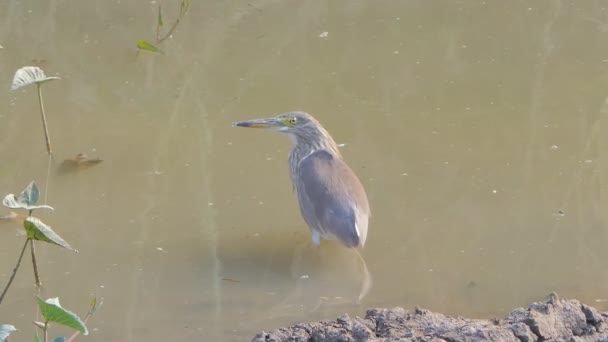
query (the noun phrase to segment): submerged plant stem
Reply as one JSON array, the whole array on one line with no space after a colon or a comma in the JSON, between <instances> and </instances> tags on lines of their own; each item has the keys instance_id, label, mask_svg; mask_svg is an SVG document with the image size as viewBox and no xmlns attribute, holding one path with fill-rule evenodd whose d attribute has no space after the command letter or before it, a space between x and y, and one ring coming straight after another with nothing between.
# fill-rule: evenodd
<instances>
[{"instance_id":1,"label":"submerged plant stem","mask_svg":"<svg viewBox=\"0 0 608 342\"><path fill-rule=\"evenodd\" d=\"M180 4L180 8L178 16L175 21L171 27L164 36L160 37L160 27L162 23L160 19L157 24L157 44L162 42L168 38L173 34L181 20L182 20L189 8L190 4L190 0L182 0ZM159 6L159 19L160 17L160 8Z\"/></svg>"},{"instance_id":2,"label":"submerged plant stem","mask_svg":"<svg viewBox=\"0 0 608 342\"><path fill-rule=\"evenodd\" d=\"M50 139L48 130L47 125L46 117L43 104L42 95L41 89L42 85L41 83L37 83L38 93L38 97L41 111L43 126L44 131L45 135L46 145L49 156L52 156L52 151Z\"/></svg>"},{"instance_id":3,"label":"submerged plant stem","mask_svg":"<svg viewBox=\"0 0 608 342\"><path fill-rule=\"evenodd\" d=\"M37 266L35 251L35 244L33 239L31 242L31 252L33 267L35 279L36 286L41 286L41 284L39 278Z\"/></svg>"},{"instance_id":4,"label":"submerged plant stem","mask_svg":"<svg viewBox=\"0 0 608 342\"><path fill-rule=\"evenodd\" d=\"M26 248L28 243L31 240L27 238L23 247L16 265L10 278L0 297L0 304L1 304L4 298L4 297L13 281L15 277L19 267Z\"/></svg>"}]
</instances>

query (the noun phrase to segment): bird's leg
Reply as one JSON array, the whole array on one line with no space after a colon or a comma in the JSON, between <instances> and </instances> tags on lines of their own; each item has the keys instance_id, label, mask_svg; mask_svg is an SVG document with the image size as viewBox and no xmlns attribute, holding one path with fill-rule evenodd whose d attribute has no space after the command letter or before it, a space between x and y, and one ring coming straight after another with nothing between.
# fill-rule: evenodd
<instances>
[{"instance_id":1,"label":"bird's leg","mask_svg":"<svg viewBox=\"0 0 608 342\"><path fill-rule=\"evenodd\" d=\"M312 239L313 247L317 250L320 244L321 237L319 232L315 230L313 230L312 233Z\"/></svg>"}]
</instances>

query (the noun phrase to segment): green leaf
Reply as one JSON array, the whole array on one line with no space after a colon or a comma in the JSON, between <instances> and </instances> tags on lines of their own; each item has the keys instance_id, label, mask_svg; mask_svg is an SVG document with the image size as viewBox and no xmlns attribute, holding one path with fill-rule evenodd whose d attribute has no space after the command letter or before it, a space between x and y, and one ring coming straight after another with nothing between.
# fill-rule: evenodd
<instances>
[{"instance_id":1,"label":"green leaf","mask_svg":"<svg viewBox=\"0 0 608 342\"><path fill-rule=\"evenodd\" d=\"M16 71L11 88L11 90L15 90L28 85L36 83L43 83L52 80L61 79L58 77L47 77L42 69L38 67L34 66L27 66L21 68Z\"/></svg>"},{"instance_id":2,"label":"green leaf","mask_svg":"<svg viewBox=\"0 0 608 342\"><path fill-rule=\"evenodd\" d=\"M53 338L52 342L65 342L66 340L66 338L64 337L58 337L54 339Z\"/></svg>"},{"instance_id":3,"label":"green leaf","mask_svg":"<svg viewBox=\"0 0 608 342\"><path fill-rule=\"evenodd\" d=\"M53 210L53 208L47 205L41 205L37 206L34 204L38 201L39 195L39 191L34 181L31 181L28 185L20 194L16 196L12 194L7 195L3 200L3 205L9 208L16 209L21 209L32 210L42 208L50 209Z\"/></svg>"},{"instance_id":4,"label":"green leaf","mask_svg":"<svg viewBox=\"0 0 608 342\"><path fill-rule=\"evenodd\" d=\"M144 40L139 40L137 44L137 47L142 50L158 53L164 53L164 52L150 43Z\"/></svg>"},{"instance_id":5,"label":"green leaf","mask_svg":"<svg viewBox=\"0 0 608 342\"><path fill-rule=\"evenodd\" d=\"M35 336L35 342L41 342L40 338L37 333Z\"/></svg>"},{"instance_id":6,"label":"green leaf","mask_svg":"<svg viewBox=\"0 0 608 342\"><path fill-rule=\"evenodd\" d=\"M93 297L90 303L89 314L91 315L95 313L103 303L103 298L98 304L97 297Z\"/></svg>"},{"instance_id":7,"label":"green leaf","mask_svg":"<svg viewBox=\"0 0 608 342\"><path fill-rule=\"evenodd\" d=\"M77 251L73 248L47 225L39 219L35 217L30 216L24 220L24 226L28 239L43 241L55 244L70 250Z\"/></svg>"},{"instance_id":8,"label":"green leaf","mask_svg":"<svg viewBox=\"0 0 608 342\"><path fill-rule=\"evenodd\" d=\"M88 330L80 318L74 313L61 307L58 297L48 299L44 301L38 297L36 297L40 310L41 314L47 322L52 322L60 324L78 331L84 335L88 335Z\"/></svg>"},{"instance_id":9,"label":"green leaf","mask_svg":"<svg viewBox=\"0 0 608 342\"><path fill-rule=\"evenodd\" d=\"M12 332L16 331L16 328L12 325L4 324L0 324L0 342L1 342L5 341Z\"/></svg>"}]
</instances>

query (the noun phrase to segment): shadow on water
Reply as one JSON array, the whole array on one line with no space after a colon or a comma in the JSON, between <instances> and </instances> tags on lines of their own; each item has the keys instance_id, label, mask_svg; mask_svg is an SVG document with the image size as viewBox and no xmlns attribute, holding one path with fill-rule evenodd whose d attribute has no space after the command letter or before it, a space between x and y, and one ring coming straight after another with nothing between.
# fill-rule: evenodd
<instances>
[{"instance_id":1,"label":"shadow on water","mask_svg":"<svg viewBox=\"0 0 608 342\"><path fill-rule=\"evenodd\" d=\"M365 261L359 250L346 248L333 241L323 243L320 248L314 248L309 241L303 241L295 247L291 261L290 270L293 286L280 300L262 314L244 324L253 327L258 327L277 320L300 320L311 315L316 316L324 311L339 308L349 308L355 310L372 288L372 278Z\"/></svg>"}]
</instances>

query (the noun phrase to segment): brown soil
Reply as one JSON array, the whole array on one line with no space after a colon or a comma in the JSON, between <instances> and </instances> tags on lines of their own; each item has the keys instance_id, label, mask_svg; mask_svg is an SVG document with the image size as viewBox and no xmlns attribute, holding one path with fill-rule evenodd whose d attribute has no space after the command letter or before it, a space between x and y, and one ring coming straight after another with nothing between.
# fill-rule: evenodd
<instances>
[{"instance_id":1,"label":"brown soil","mask_svg":"<svg viewBox=\"0 0 608 342\"><path fill-rule=\"evenodd\" d=\"M317 342L378 341L474 342L481 341L527 342L538 341L548 342L567 341L599 341L608 342L608 312L601 312L594 308L572 299L560 299L553 292L545 302L533 303L527 308L519 308L512 311L503 319L489 320L471 319L460 317L452 317L422 309L417 309L412 312L400 308L390 309L372 309L367 311L365 318L342 316L337 319L310 323L302 323L268 332L261 332L253 338L253 342L270 341L313 341Z\"/></svg>"}]
</instances>

